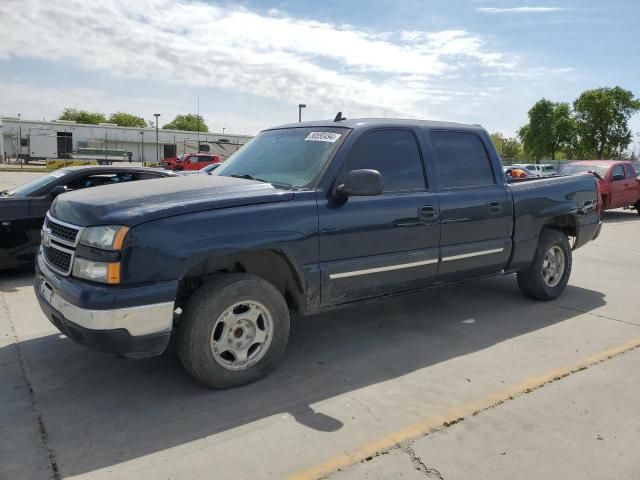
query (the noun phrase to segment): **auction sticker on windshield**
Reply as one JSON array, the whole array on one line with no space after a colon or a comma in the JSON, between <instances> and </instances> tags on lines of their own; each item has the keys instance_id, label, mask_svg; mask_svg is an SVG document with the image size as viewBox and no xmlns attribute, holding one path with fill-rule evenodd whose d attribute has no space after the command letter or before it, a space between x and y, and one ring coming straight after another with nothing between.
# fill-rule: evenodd
<instances>
[{"instance_id":1,"label":"auction sticker on windshield","mask_svg":"<svg viewBox=\"0 0 640 480\"><path fill-rule=\"evenodd\" d=\"M334 143L341 137L341 134L330 132L310 132L304 141L314 141Z\"/></svg>"}]
</instances>

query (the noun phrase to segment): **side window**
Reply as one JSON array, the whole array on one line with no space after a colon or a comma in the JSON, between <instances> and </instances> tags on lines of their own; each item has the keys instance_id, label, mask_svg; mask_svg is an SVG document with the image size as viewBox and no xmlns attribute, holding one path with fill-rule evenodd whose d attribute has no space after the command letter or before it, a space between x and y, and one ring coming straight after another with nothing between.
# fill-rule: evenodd
<instances>
[{"instance_id":1,"label":"side window","mask_svg":"<svg viewBox=\"0 0 640 480\"><path fill-rule=\"evenodd\" d=\"M622 176L622 179L624 179L625 173L622 165L618 164L613 168L612 175L612 181L618 181L614 178L617 176Z\"/></svg>"},{"instance_id":2,"label":"side window","mask_svg":"<svg viewBox=\"0 0 640 480\"><path fill-rule=\"evenodd\" d=\"M630 179L634 179L637 178L637 174L633 166L629 164L625 164L624 167L626 174L626 178Z\"/></svg>"},{"instance_id":3,"label":"side window","mask_svg":"<svg viewBox=\"0 0 640 480\"><path fill-rule=\"evenodd\" d=\"M472 133L449 131L433 131L431 135L434 148L436 164L441 189L484 186L496 184L494 178L490 162L485 149L479 137Z\"/></svg>"},{"instance_id":4,"label":"side window","mask_svg":"<svg viewBox=\"0 0 640 480\"><path fill-rule=\"evenodd\" d=\"M189 163L194 164L196 164L200 162L200 157L196 156L193 156L189 157Z\"/></svg>"},{"instance_id":5,"label":"side window","mask_svg":"<svg viewBox=\"0 0 640 480\"><path fill-rule=\"evenodd\" d=\"M356 141L349 154L346 164L346 168L341 176L342 181L349 171L360 169L372 169L380 172L384 181L384 189L385 193L426 190L422 162L417 143L413 133L407 130L375 130L366 133Z\"/></svg>"},{"instance_id":6,"label":"side window","mask_svg":"<svg viewBox=\"0 0 640 480\"><path fill-rule=\"evenodd\" d=\"M94 187L128 182L138 180L139 178L136 174L129 172L118 172L120 173L104 174L96 174L83 176L75 179L66 185L67 190L76 190Z\"/></svg>"}]
</instances>

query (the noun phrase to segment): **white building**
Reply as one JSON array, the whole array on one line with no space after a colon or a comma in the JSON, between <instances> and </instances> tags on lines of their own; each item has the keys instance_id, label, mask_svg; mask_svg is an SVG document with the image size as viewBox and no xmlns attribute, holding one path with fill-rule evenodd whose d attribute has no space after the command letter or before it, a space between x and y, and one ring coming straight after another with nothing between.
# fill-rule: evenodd
<instances>
[{"instance_id":1,"label":"white building","mask_svg":"<svg viewBox=\"0 0 640 480\"><path fill-rule=\"evenodd\" d=\"M208 151L226 158L251 138L251 136L219 133L202 133L186 131L156 129L151 127L140 128L120 127L113 124L91 125L59 120L47 121L35 121L9 117L0 117L0 159L21 157L32 158L62 158L66 155L76 153L80 149L88 149L131 152L133 161L144 161L148 163L155 163L156 159L200 151Z\"/></svg>"}]
</instances>

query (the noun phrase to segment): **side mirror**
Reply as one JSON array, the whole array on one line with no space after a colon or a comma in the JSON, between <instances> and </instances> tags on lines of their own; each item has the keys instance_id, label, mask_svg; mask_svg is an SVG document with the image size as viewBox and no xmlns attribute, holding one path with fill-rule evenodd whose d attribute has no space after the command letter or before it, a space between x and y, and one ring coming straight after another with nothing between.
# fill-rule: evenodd
<instances>
[{"instance_id":1,"label":"side mirror","mask_svg":"<svg viewBox=\"0 0 640 480\"><path fill-rule=\"evenodd\" d=\"M625 179L625 178L624 174L614 174L612 177L612 181L621 181Z\"/></svg>"},{"instance_id":2,"label":"side mirror","mask_svg":"<svg viewBox=\"0 0 640 480\"><path fill-rule=\"evenodd\" d=\"M50 194L51 198L55 198L59 195L64 193L67 191L65 187L61 185L58 185L51 190Z\"/></svg>"},{"instance_id":3,"label":"side mirror","mask_svg":"<svg viewBox=\"0 0 640 480\"><path fill-rule=\"evenodd\" d=\"M338 185L335 190L336 194L341 197L358 196L373 196L382 195L384 188L384 183L383 178L379 171L368 169L350 170L343 184Z\"/></svg>"}]
</instances>

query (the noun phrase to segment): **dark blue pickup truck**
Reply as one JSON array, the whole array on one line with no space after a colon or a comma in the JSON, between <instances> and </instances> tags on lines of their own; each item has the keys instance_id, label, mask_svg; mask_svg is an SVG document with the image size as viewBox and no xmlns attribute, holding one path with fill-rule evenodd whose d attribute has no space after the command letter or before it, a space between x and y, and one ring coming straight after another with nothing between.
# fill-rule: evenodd
<instances>
[{"instance_id":1,"label":"dark blue pickup truck","mask_svg":"<svg viewBox=\"0 0 640 480\"><path fill-rule=\"evenodd\" d=\"M42 245L38 258L34 287L42 308L54 324L71 339L96 349L132 358L162 354L173 335L184 367L202 384L220 389L257 380L273 367L283 353L288 339L290 314L306 315L370 299L485 276L516 273L521 291L537 300L552 300L561 294L567 285L572 265L572 251L597 237L601 227L595 178L591 175L536 179L508 185L498 156L486 131L478 126L441 122L377 119L337 120L287 125L263 131L212 174L103 187L60 195L51 207L42 232Z\"/></svg>"}]
</instances>

